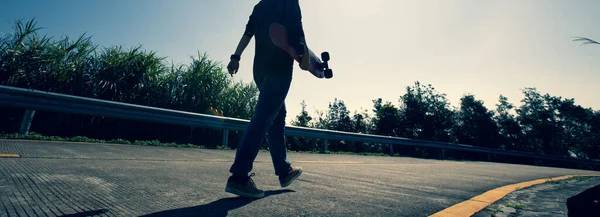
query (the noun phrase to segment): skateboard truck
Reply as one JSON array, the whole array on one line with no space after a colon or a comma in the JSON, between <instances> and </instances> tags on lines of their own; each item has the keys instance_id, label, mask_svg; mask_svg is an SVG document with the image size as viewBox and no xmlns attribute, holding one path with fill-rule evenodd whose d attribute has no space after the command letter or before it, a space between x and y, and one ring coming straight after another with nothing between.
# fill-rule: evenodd
<instances>
[{"instance_id":1,"label":"skateboard truck","mask_svg":"<svg viewBox=\"0 0 600 217\"><path fill-rule=\"evenodd\" d=\"M319 70L323 70L324 72L324 76L329 79L333 77L333 73L332 69L329 68L328 61L330 60L330 56L328 52L322 52L321 54L321 58L323 62L324 63L319 64ZM307 53L305 44L301 43L297 43L295 46L295 48L296 52L300 55L303 55Z\"/></svg>"},{"instance_id":2,"label":"skateboard truck","mask_svg":"<svg viewBox=\"0 0 600 217\"><path fill-rule=\"evenodd\" d=\"M328 77L328 79L333 77L333 73L332 69L330 69L328 65L328 61L330 60L330 56L328 52L325 52L321 53L321 58L323 62L323 63L320 64L320 69L323 70L324 70L324 74L327 79Z\"/></svg>"}]
</instances>

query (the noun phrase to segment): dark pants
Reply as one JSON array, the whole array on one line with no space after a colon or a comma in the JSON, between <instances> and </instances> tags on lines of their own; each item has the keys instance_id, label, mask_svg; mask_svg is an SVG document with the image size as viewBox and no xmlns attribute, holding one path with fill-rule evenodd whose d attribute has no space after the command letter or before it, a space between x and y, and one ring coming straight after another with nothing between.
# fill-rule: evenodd
<instances>
[{"instance_id":1,"label":"dark pants","mask_svg":"<svg viewBox=\"0 0 600 217\"><path fill-rule=\"evenodd\" d=\"M259 96L256 108L248 126L243 135L238 148L235 159L230 171L234 176L247 176L252 169L253 163L258 153L266 132L270 151L276 175L285 174L290 171L291 165L286 158L286 148L284 132L286 113L285 99L288 93L292 79L291 73L292 67L279 67L287 70L268 71L273 69L266 69L265 64L255 62L254 73L254 79L259 89Z\"/></svg>"}]
</instances>

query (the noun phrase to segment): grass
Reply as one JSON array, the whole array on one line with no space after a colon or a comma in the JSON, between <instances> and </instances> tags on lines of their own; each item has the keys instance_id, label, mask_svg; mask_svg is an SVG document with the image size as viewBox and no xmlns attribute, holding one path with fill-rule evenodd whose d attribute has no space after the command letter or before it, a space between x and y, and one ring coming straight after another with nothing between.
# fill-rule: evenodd
<instances>
[{"instance_id":1,"label":"grass","mask_svg":"<svg viewBox=\"0 0 600 217\"><path fill-rule=\"evenodd\" d=\"M581 181L586 181L594 177L588 176L575 176L571 178L566 180L553 180L550 178L546 178L546 183L548 184L561 185L565 185L571 180L576 182Z\"/></svg>"},{"instance_id":2,"label":"grass","mask_svg":"<svg viewBox=\"0 0 600 217\"><path fill-rule=\"evenodd\" d=\"M495 205L490 207L489 206L489 211L488 211L491 217L495 217L497 213L503 212L500 207L501 206Z\"/></svg>"},{"instance_id":3,"label":"grass","mask_svg":"<svg viewBox=\"0 0 600 217\"><path fill-rule=\"evenodd\" d=\"M507 204L504 206L514 208L516 210L520 210L524 209L524 205L517 203L513 204Z\"/></svg>"},{"instance_id":4,"label":"grass","mask_svg":"<svg viewBox=\"0 0 600 217\"><path fill-rule=\"evenodd\" d=\"M551 184L560 184L563 183L559 180L552 180L552 178L546 178L546 182L544 183Z\"/></svg>"},{"instance_id":5,"label":"grass","mask_svg":"<svg viewBox=\"0 0 600 217\"><path fill-rule=\"evenodd\" d=\"M594 177L588 176L575 176L573 179L577 181L585 181L590 179Z\"/></svg>"}]
</instances>

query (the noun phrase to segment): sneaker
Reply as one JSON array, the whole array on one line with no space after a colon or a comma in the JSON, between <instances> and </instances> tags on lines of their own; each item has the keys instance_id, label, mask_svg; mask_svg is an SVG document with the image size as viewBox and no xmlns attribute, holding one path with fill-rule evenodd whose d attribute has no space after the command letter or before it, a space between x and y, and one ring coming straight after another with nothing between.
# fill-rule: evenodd
<instances>
[{"instance_id":1,"label":"sneaker","mask_svg":"<svg viewBox=\"0 0 600 217\"><path fill-rule=\"evenodd\" d=\"M244 178L240 179L233 176L230 176L227 182L227 184L225 190L226 192L238 195L238 196L252 198L260 198L264 197L264 191L257 188L251 177L255 175L253 172L252 174L244 179Z\"/></svg>"},{"instance_id":2,"label":"sneaker","mask_svg":"<svg viewBox=\"0 0 600 217\"><path fill-rule=\"evenodd\" d=\"M286 187L288 186L296 179L302 174L302 168L300 167L292 167L292 168L289 173L282 175L279 176L279 180L281 187Z\"/></svg>"}]
</instances>

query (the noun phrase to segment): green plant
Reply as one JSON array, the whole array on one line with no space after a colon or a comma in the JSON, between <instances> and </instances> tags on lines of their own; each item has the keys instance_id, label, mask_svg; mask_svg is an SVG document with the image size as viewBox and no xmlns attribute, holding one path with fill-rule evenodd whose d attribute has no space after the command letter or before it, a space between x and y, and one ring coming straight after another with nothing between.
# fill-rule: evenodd
<instances>
[{"instance_id":1,"label":"green plant","mask_svg":"<svg viewBox=\"0 0 600 217\"><path fill-rule=\"evenodd\" d=\"M488 208L488 212L490 215L490 217L495 217L497 213L503 212L499 205L493 205L489 207Z\"/></svg>"},{"instance_id":2,"label":"green plant","mask_svg":"<svg viewBox=\"0 0 600 217\"><path fill-rule=\"evenodd\" d=\"M593 178L594 177L588 176L577 176L573 177L574 180L579 181L586 181Z\"/></svg>"},{"instance_id":3,"label":"green plant","mask_svg":"<svg viewBox=\"0 0 600 217\"><path fill-rule=\"evenodd\" d=\"M525 206L521 204L517 203L513 203L515 204L507 204L504 206L509 207L516 209L517 210L521 210L525 208Z\"/></svg>"}]
</instances>

